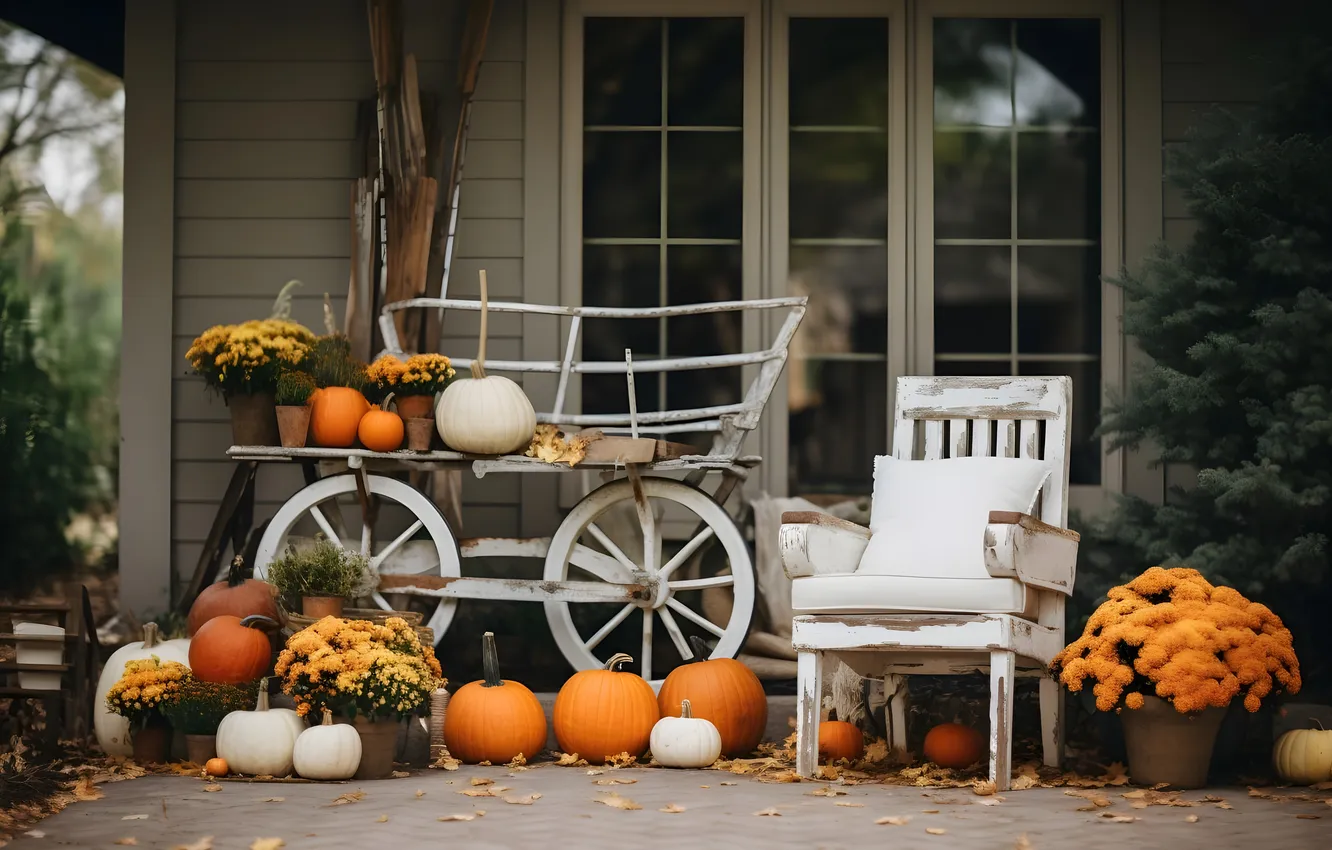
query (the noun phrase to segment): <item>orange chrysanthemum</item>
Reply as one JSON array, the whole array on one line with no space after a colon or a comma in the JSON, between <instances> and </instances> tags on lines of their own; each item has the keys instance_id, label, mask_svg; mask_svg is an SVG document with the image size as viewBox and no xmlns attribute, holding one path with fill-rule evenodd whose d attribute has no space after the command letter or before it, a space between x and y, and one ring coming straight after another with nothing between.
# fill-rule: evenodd
<instances>
[{"instance_id":1,"label":"orange chrysanthemum","mask_svg":"<svg viewBox=\"0 0 1332 850\"><path fill-rule=\"evenodd\" d=\"M1179 713L1193 713L1209 707L1225 707L1242 692L1246 710L1256 713L1263 698L1279 690L1296 694L1302 685L1291 634L1276 615L1264 605L1251 602L1233 588L1212 586L1196 569L1153 567L1132 581L1109 590L1108 598L1089 619L1083 634L1056 656L1053 667L1069 690L1079 692L1087 680L1092 680L1098 710L1116 710L1121 702L1131 710L1142 707L1146 693L1170 701Z\"/></svg>"}]
</instances>

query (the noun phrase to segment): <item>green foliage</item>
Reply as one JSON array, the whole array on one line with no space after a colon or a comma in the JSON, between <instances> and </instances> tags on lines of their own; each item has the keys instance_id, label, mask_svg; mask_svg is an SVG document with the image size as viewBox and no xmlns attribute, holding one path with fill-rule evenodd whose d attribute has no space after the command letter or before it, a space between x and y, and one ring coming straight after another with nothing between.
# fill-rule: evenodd
<instances>
[{"instance_id":1,"label":"green foliage","mask_svg":"<svg viewBox=\"0 0 1332 850\"><path fill-rule=\"evenodd\" d=\"M370 574L368 560L363 556L320 536L312 545L299 549L293 544L289 544L287 552L269 565L267 580L275 586L286 604L294 610L298 610L301 597L327 596L347 598L362 594Z\"/></svg>"},{"instance_id":2,"label":"green foliage","mask_svg":"<svg viewBox=\"0 0 1332 850\"><path fill-rule=\"evenodd\" d=\"M1137 272L1120 281L1126 293L1125 329L1154 361L1136 374L1128 392L1107 409L1101 428L1113 447L1149 444L1167 462L1198 471L1191 487L1173 487L1162 506L1126 498L1108 520L1085 529L1080 595L1096 594L1151 565L1184 563L1273 607L1292 629L1303 661L1327 652L1326 610L1332 601L1329 538L1332 528L1332 111L1326 107L1326 92L1332 89L1332 47L1325 27L1306 26L1307 37L1285 48L1279 83L1246 121L1222 113L1198 130L1171 160L1171 178L1184 194L1199 229L1183 251L1160 246Z\"/></svg>"},{"instance_id":3,"label":"green foliage","mask_svg":"<svg viewBox=\"0 0 1332 850\"><path fill-rule=\"evenodd\" d=\"M302 371L290 370L284 370L279 374L276 390L276 404L284 406L301 406L306 404L316 388L314 380L310 375Z\"/></svg>"},{"instance_id":4,"label":"green foliage","mask_svg":"<svg viewBox=\"0 0 1332 850\"><path fill-rule=\"evenodd\" d=\"M366 364L353 355L350 341L344 334L335 333L317 337L306 359L308 370L319 388L334 387L346 387L365 392L368 383Z\"/></svg>"},{"instance_id":5,"label":"green foliage","mask_svg":"<svg viewBox=\"0 0 1332 850\"><path fill-rule=\"evenodd\" d=\"M163 712L176 730L189 735L214 735L222 719L231 712L251 710L255 705L258 683L234 685L206 682L191 676L182 683L179 694L175 702L166 706Z\"/></svg>"}]
</instances>

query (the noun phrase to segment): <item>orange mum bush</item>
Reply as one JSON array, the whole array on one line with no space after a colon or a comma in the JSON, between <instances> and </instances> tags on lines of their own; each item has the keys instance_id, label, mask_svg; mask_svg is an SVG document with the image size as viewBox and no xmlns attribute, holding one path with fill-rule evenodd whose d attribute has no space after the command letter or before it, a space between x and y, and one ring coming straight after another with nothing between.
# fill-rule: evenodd
<instances>
[{"instance_id":1,"label":"orange mum bush","mask_svg":"<svg viewBox=\"0 0 1332 850\"><path fill-rule=\"evenodd\" d=\"M1129 583L1109 590L1108 599L1092 614L1081 637L1056 656L1053 668L1070 691L1078 692L1091 679L1098 710L1113 711L1121 702L1130 709L1141 708L1148 693L1171 702L1179 713L1193 713L1209 707L1224 707L1243 691L1245 709L1256 713L1263 698L1276 691L1298 692L1302 684L1290 632L1268 607L1252 602L1231 587L1215 587L1194 569L1153 567Z\"/></svg>"}]
</instances>

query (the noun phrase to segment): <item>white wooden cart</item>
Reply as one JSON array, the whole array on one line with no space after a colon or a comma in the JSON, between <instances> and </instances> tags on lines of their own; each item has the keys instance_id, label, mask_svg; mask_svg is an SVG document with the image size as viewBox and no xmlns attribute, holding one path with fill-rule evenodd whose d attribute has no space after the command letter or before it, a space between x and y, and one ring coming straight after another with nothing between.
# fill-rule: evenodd
<instances>
[{"instance_id":1,"label":"white wooden cart","mask_svg":"<svg viewBox=\"0 0 1332 850\"><path fill-rule=\"evenodd\" d=\"M760 457L741 454L746 436L755 429L785 364L788 347L805 313L806 297L644 308L561 307L516 303L488 303L489 312L558 317L567 330L564 357L557 361L485 361L488 372L559 375L553 410L537 417L570 432L593 427L607 434L660 435L711 433L710 451L641 463L585 460L574 468L520 455L481 457L446 451L380 453L362 449L233 446L227 454L235 460L337 464L339 470L304 487L280 507L262 536L253 567L260 579L288 541L314 529L365 554L379 578L373 602L386 610L401 606L402 596L435 599L426 621L438 641L450 625L459 599L541 601L559 649L576 670L601 667L598 646L636 612L641 612L641 648L636 656L645 679L658 682L673 664L653 655L654 622L659 619L680 659L691 660L690 632L706 639L712 647L711 657L735 657L746 638L755 602L755 573L745 538L725 505ZM457 538L437 505L418 489L389 473L462 468L480 477L495 472L600 472L607 481L577 502L550 538ZM745 353L643 360L591 361L576 359L582 324L587 319L654 320L740 311L776 317L771 347ZM631 391L628 413L576 414L563 411L572 375L621 374L631 388L634 374L677 372L747 366L756 374L737 403L691 409L636 412ZM462 559L478 557L542 558L545 564L541 580L463 576ZM420 298L388 305L379 319L388 350L399 349L392 313L407 309L481 311L480 301ZM631 547L615 540L600 525L628 511L639 529ZM729 590L730 602L724 612L685 603L717 589ZM669 514L693 529L678 547L663 534L663 517ZM700 574L703 555L719 543L724 553L714 574ZM360 533L342 519L346 504L359 505ZM711 472L722 476L712 494L701 487ZM471 359L453 358L460 375L469 370ZM400 523L387 532L383 516L395 513Z\"/></svg>"}]
</instances>

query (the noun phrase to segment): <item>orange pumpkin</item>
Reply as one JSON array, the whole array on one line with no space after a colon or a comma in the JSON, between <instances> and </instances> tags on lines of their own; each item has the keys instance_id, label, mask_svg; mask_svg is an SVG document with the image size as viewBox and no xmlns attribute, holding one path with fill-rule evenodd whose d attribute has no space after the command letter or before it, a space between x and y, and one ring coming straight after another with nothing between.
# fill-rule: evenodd
<instances>
[{"instance_id":1,"label":"orange pumpkin","mask_svg":"<svg viewBox=\"0 0 1332 850\"><path fill-rule=\"evenodd\" d=\"M364 414L358 425L357 434L362 444L368 449L379 452L388 452L395 451L401 447L405 433L404 423L399 414L388 410L388 406L394 394L389 394L380 407Z\"/></svg>"},{"instance_id":2,"label":"orange pumpkin","mask_svg":"<svg viewBox=\"0 0 1332 850\"><path fill-rule=\"evenodd\" d=\"M665 679L657 696L661 717L680 717L682 700L689 700L693 717L708 720L716 727L721 737L723 755L732 758L748 754L756 749L766 728L768 708L767 697L757 676L743 663L733 659L722 658L707 660L708 648L698 636L691 636L690 640L697 662L676 667Z\"/></svg>"},{"instance_id":3,"label":"orange pumpkin","mask_svg":"<svg viewBox=\"0 0 1332 850\"><path fill-rule=\"evenodd\" d=\"M229 766L225 759L218 757L214 757L206 762L204 769L207 774L211 776L226 776L229 772Z\"/></svg>"},{"instance_id":4,"label":"orange pumpkin","mask_svg":"<svg viewBox=\"0 0 1332 850\"><path fill-rule=\"evenodd\" d=\"M370 409L369 403L359 391L346 387L326 387L315 392L310 399L311 412L310 429L316 445L323 447L347 448L354 445L360 420Z\"/></svg>"},{"instance_id":5,"label":"orange pumpkin","mask_svg":"<svg viewBox=\"0 0 1332 850\"><path fill-rule=\"evenodd\" d=\"M447 747L453 756L468 764L486 761L496 765L511 762L519 753L530 758L546 747L547 725L544 710L534 694L524 684L500 678L494 634L486 631L481 642L484 679L469 683L454 693L449 701L443 730Z\"/></svg>"},{"instance_id":6,"label":"orange pumpkin","mask_svg":"<svg viewBox=\"0 0 1332 850\"><path fill-rule=\"evenodd\" d=\"M853 723L837 720L836 711L830 711L828 720L821 722L819 728L819 757L829 762L845 759L854 761L864 756L864 735L860 728Z\"/></svg>"},{"instance_id":7,"label":"orange pumpkin","mask_svg":"<svg viewBox=\"0 0 1332 850\"><path fill-rule=\"evenodd\" d=\"M214 617L225 614L241 617L261 615L277 620L279 615L275 600L275 588L269 583L251 578L245 578L243 572L243 559L238 556L233 561L225 581L212 584L201 592L191 607L187 619L188 636L194 636L202 625Z\"/></svg>"},{"instance_id":8,"label":"orange pumpkin","mask_svg":"<svg viewBox=\"0 0 1332 850\"><path fill-rule=\"evenodd\" d=\"M566 753L575 753L592 763L601 763L621 752L640 757L648 749L652 729L660 716L656 697L650 685L638 675L616 670L619 665L633 660L628 654L618 653L610 658L603 669L579 671L567 680L557 695L553 711L554 732L560 749Z\"/></svg>"},{"instance_id":9,"label":"orange pumpkin","mask_svg":"<svg viewBox=\"0 0 1332 850\"><path fill-rule=\"evenodd\" d=\"M263 675L270 669L272 654L269 638L263 629L275 629L279 626L272 618L257 615L240 618L233 615L221 615L205 622L191 640L189 652L189 665L194 676L203 681L230 684L250 683Z\"/></svg>"},{"instance_id":10,"label":"orange pumpkin","mask_svg":"<svg viewBox=\"0 0 1332 850\"><path fill-rule=\"evenodd\" d=\"M923 750L926 759L942 767L957 769L965 768L980 761L986 752L986 742L980 733L970 727L956 723L945 723L934 727L927 734L924 741Z\"/></svg>"}]
</instances>

